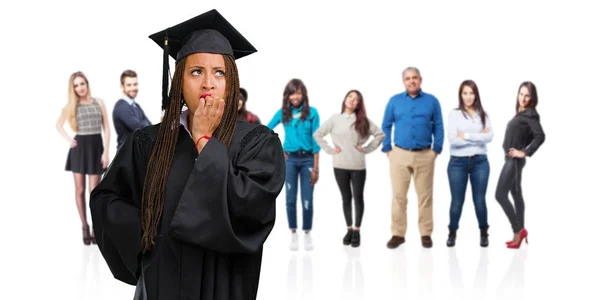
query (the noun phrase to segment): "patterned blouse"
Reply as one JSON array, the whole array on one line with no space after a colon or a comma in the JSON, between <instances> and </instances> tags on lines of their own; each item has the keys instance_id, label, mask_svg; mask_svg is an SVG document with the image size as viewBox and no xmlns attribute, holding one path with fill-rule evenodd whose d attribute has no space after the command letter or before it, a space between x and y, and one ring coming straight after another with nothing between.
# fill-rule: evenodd
<instances>
[{"instance_id":1,"label":"patterned blouse","mask_svg":"<svg viewBox=\"0 0 600 300\"><path fill-rule=\"evenodd\" d=\"M91 103L79 103L77 107L76 117L77 121L78 130L77 135L86 135L101 134L102 130L102 115L100 106L95 98Z\"/></svg>"}]
</instances>

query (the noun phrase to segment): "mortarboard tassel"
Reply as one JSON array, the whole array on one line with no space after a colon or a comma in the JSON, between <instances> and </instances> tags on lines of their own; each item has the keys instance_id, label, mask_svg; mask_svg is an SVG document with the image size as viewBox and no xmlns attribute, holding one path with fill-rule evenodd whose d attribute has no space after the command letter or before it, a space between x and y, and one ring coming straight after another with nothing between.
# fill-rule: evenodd
<instances>
[{"instance_id":1,"label":"mortarboard tassel","mask_svg":"<svg viewBox=\"0 0 600 300\"><path fill-rule=\"evenodd\" d=\"M163 111L167 109L169 102L169 95L168 91L169 83L169 55L168 34L166 31L165 35L164 44L163 51L164 49L163 56L163 67L162 90L162 105Z\"/></svg>"}]
</instances>

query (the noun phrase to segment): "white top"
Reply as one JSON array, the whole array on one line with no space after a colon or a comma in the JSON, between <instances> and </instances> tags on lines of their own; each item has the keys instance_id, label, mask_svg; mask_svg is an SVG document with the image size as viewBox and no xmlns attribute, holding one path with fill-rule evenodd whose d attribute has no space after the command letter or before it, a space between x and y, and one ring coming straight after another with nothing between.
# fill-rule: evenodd
<instances>
[{"instance_id":1,"label":"white top","mask_svg":"<svg viewBox=\"0 0 600 300\"><path fill-rule=\"evenodd\" d=\"M478 113L474 113L473 118L469 114L458 109L453 109L449 115L447 127L447 137L450 144L450 155L455 156L469 156L481 154L487 154L487 144L491 142L494 134L489 116L485 118L486 126L490 131L486 133L481 132L484 128ZM464 132L464 139L457 136L458 132Z\"/></svg>"},{"instance_id":2,"label":"white top","mask_svg":"<svg viewBox=\"0 0 600 300\"><path fill-rule=\"evenodd\" d=\"M384 132L375 124L369 120L369 133L365 138L361 137L355 129L354 124L357 118L355 114L340 113L332 116L316 130L313 136L317 144L327 153L333 156L333 167L336 168L352 170L362 170L366 168L366 162L365 155L377 149L381 144L384 138ZM363 145L373 135L373 140L367 145L363 147L363 153L356 149L358 145ZM323 138L330 133L332 142L336 145L331 147ZM341 149L341 153L335 154L335 146L337 146Z\"/></svg>"}]
</instances>

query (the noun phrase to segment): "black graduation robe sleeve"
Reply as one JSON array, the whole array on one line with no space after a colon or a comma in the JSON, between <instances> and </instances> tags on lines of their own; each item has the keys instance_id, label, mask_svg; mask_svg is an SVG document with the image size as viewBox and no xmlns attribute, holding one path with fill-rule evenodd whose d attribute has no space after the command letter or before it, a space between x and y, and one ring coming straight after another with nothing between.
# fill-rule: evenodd
<instances>
[{"instance_id":1,"label":"black graduation robe sleeve","mask_svg":"<svg viewBox=\"0 0 600 300\"><path fill-rule=\"evenodd\" d=\"M212 139L208 142L198 156L180 199L170 226L170 235L185 242L223 253L253 253L261 250L275 223L275 208L276 200L283 187L285 180L285 160L280 140L276 134L264 126L258 126L244 137L238 150L232 145L231 150L218 140ZM238 151L232 155L230 160L230 151Z\"/></svg>"},{"instance_id":2,"label":"black graduation robe sleeve","mask_svg":"<svg viewBox=\"0 0 600 300\"><path fill-rule=\"evenodd\" d=\"M98 246L110 270L115 278L128 284L135 285L139 274L138 265L138 256L141 252L141 238L140 205L147 163L150 152L147 133L137 130L128 137L117 153L103 178L90 195L90 208L93 224Z\"/></svg>"}]
</instances>

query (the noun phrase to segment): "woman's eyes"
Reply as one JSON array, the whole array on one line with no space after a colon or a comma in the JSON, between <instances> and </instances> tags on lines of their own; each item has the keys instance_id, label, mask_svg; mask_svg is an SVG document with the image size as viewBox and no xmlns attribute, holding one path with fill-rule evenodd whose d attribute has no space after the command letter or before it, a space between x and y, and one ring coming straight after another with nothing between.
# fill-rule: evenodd
<instances>
[{"instance_id":1,"label":"woman's eyes","mask_svg":"<svg viewBox=\"0 0 600 300\"><path fill-rule=\"evenodd\" d=\"M197 76L202 74L202 71L200 70L193 70L191 73L192 75ZM221 70L216 71L216 75L217 74L220 76L225 76L225 72Z\"/></svg>"}]
</instances>

